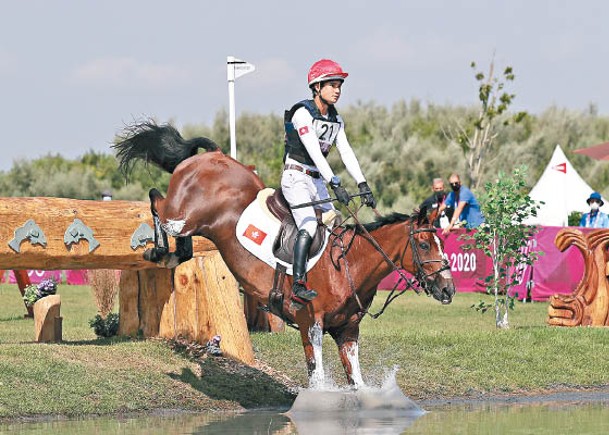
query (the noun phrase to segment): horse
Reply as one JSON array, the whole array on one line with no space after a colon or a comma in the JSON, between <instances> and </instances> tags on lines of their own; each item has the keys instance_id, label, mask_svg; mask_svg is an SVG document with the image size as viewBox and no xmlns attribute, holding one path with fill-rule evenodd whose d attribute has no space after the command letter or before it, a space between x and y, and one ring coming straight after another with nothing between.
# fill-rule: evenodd
<instances>
[{"instance_id":1,"label":"horse","mask_svg":"<svg viewBox=\"0 0 609 435\"><path fill-rule=\"evenodd\" d=\"M192 257L192 236L203 236L214 243L227 266L245 292L265 305L269 302L270 291L274 284L275 272L273 268L253 255L241 245L236 236L236 225L241 214L265 186L253 170L222 152L213 141L203 138L184 140L173 127L148 121L129 127L114 145L121 169L130 168L137 159L157 165L172 173L165 197L156 189L151 189L149 194L155 230L155 247L143 253L146 259L171 268ZM310 386L323 385L323 370L321 346L324 332L330 334L337 346L348 384L356 388L365 385L361 374L358 352L359 325L371 305L379 282L395 269L404 269L413 274L426 293L444 304L449 304L455 292L453 280L443 255L441 242L426 212L411 215L393 213L366 224L351 224L334 229L318 262L308 273L308 283L319 295L299 310L286 298L282 307L282 318L299 329L306 360ZM167 234L176 238L176 252L168 251ZM291 276L281 282L284 292L291 292L292 280ZM199 147L207 151L196 154Z\"/></svg>"}]
</instances>

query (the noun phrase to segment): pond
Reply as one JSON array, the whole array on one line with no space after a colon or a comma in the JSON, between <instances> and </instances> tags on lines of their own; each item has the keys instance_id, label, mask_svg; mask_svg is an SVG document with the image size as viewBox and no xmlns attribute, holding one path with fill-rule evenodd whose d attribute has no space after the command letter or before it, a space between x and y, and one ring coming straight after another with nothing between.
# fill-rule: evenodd
<instances>
[{"instance_id":1,"label":"pond","mask_svg":"<svg viewBox=\"0 0 609 435\"><path fill-rule=\"evenodd\" d=\"M393 380L380 388L370 388L357 391L336 389L324 390L302 390L290 410L251 411L243 413L191 413L171 411L158 411L152 415L136 417L111 417L77 420L53 420L0 424L0 433L79 434L83 433L110 434L223 434L302 434L321 435L344 434L432 434L440 433L459 434L493 433L502 434L609 434L609 391L566 393L544 396L481 400L428 401L417 404L402 394Z\"/></svg>"},{"instance_id":2,"label":"pond","mask_svg":"<svg viewBox=\"0 0 609 435\"><path fill-rule=\"evenodd\" d=\"M344 414L334 415L334 419L311 419L307 421L293 421L287 414L274 411L263 411L234 414L205 413L201 414L168 412L164 414L137 418L101 418L71 421L49 421L0 425L0 433L80 434L85 433L108 434L219 434L223 435L238 434L311 434L316 435L347 434L435 434L439 433L456 434L496 433L501 434L609 434L609 402L540 402L511 404L485 403L449 405L438 406L418 415L371 417Z\"/></svg>"}]
</instances>

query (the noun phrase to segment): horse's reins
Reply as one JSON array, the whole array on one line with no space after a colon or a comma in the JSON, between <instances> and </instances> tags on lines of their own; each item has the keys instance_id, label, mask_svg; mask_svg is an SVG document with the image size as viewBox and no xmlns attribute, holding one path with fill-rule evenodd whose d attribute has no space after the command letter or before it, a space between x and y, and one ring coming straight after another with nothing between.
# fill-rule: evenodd
<instances>
[{"instance_id":1,"label":"horse's reins","mask_svg":"<svg viewBox=\"0 0 609 435\"><path fill-rule=\"evenodd\" d=\"M414 280L407 277L404 273L389 257L378 243L361 223L354 212L347 206L345 206L351 217L360 230L365 234L367 239L373 246L383 257L384 259L400 277L397 281L388 295L381 309L376 313L370 313L367 307L364 307L358 295L350 273L343 240L342 235L336 235L341 244L342 255L345 265L345 272L347 276L352 293L360 309L360 319L367 314L374 319L378 318L385 310L391 302L411 288L419 295L420 291ZM423 265L434 262L444 262L444 260L430 260L422 261L413 241L415 234L426 232L435 232L435 228L421 228L414 231L413 226L412 217L409 227L409 236L401 256L402 263L409 244L412 244L413 257L413 261L416 267L415 277L417 282L424 290L427 295L429 295L429 290L427 286L427 278L446 270L447 266L433 272L427 273L423 270ZM406 284L406 288L395 295L398 286L403 280ZM381 214L375 209L373 209L374 213L378 216Z\"/></svg>"}]
</instances>

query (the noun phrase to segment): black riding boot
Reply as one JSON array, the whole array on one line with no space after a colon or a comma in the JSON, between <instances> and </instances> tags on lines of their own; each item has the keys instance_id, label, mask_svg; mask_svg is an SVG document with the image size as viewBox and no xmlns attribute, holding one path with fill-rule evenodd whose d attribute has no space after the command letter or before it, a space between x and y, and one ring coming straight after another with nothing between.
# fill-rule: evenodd
<instances>
[{"instance_id":1,"label":"black riding boot","mask_svg":"<svg viewBox=\"0 0 609 435\"><path fill-rule=\"evenodd\" d=\"M300 230L297 235L294 250L293 275L294 281L292 290L294 295L298 298L309 301L318 296L316 291L307 289L306 284L306 265L307 265L309 249L313 240L306 230Z\"/></svg>"}]
</instances>

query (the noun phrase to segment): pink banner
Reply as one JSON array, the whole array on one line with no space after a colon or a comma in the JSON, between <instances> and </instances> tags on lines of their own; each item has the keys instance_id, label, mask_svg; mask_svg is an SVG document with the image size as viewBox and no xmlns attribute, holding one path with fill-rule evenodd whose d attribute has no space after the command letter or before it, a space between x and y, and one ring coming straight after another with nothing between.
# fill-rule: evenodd
<instances>
[{"instance_id":1,"label":"pink banner","mask_svg":"<svg viewBox=\"0 0 609 435\"><path fill-rule=\"evenodd\" d=\"M61 275L61 271L57 271L55 270L51 271L39 270L28 270L27 272L31 283L37 284L46 279L53 278L56 282L60 283L62 278ZM8 283L13 284L17 283L16 279L12 270L9 273Z\"/></svg>"},{"instance_id":2,"label":"pink banner","mask_svg":"<svg viewBox=\"0 0 609 435\"><path fill-rule=\"evenodd\" d=\"M520 284L512 288L512 294L517 293L520 300L527 296L536 301L545 301L552 295L557 293L566 294L572 293L583 276L584 268L583 256L575 247L568 248L565 252L560 252L554 243L555 236L563 227L541 227L539 232L530 240L527 248L542 253L532 267L527 265L522 268ZM455 283L458 292L485 292L484 280L492 271L492 264L489 258L480 250L463 250L462 246L467 242L457 238L466 230L459 230L445 237L438 234L444 241L444 251L449 264ZM398 279L397 271L385 278L378 286L379 290L391 290ZM584 228L579 228L584 232L589 231ZM405 288L402 282L400 289Z\"/></svg>"},{"instance_id":3,"label":"pink banner","mask_svg":"<svg viewBox=\"0 0 609 435\"><path fill-rule=\"evenodd\" d=\"M27 272L32 284L37 284L46 279L50 278L54 278L58 283L62 283L62 271L54 270L55 271L33 270L28 270ZM87 270L65 270L65 284L72 285L88 285L87 274ZM0 282L5 282L12 284L17 284L13 271L10 271L3 271L1 277Z\"/></svg>"},{"instance_id":4,"label":"pink banner","mask_svg":"<svg viewBox=\"0 0 609 435\"><path fill-rule=\"evenodd\" d=\"M87 270L65 270L66 278L66 283L70 285L87 285L88 283L87 274Z\"/></svg>"}]
</instances>

